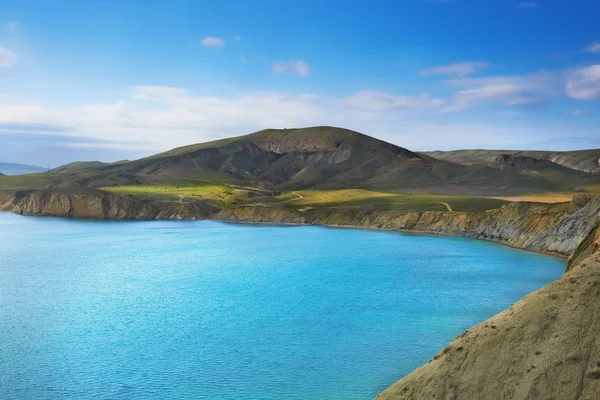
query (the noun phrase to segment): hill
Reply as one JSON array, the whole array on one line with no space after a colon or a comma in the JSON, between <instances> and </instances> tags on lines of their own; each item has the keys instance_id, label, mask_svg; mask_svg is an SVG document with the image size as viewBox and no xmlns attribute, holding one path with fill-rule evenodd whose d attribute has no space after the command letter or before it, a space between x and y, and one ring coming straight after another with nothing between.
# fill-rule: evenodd
<instances>
[{"instance_id":1,"label":"hill","mask_svg":"<svg viewBox=\"0 0 600 400\"><path fill-rule=\"evenodd\" d=\"M138 160L105 164L100 162L74 163L55 169L42 179L8 180L3 178L0 189L56 188L93 188L140 185L194 186L219 184L236 185L262 190L282 192L307 189L330 190L351 188L400 192L482 195L513 195L577 189L600 183L600 176L572 170L553 163L527 161L528 168L511 168L507 160L502 167L494 163L467 165L438 159L426 154L420 154L354 131L333 127L312 127L297 129L267 129L252 134L211 142L185 146Z\"/></svg>"},{"instance_id":2,"label":"hill","mask_svg":"<svg viewBox=\"0 0 600 400\"><path fill-rule=\"evenodd\" d=\"M504 154L519 156L532 157L539 159L546 160L565 167L576 170L589 173L600 173L600 149L587 150L567 151L562 152L558 151L532 151L510 150L479 150L434 151L421 153L439 159L468 165L477 164L484 164L491 161L495 158Z\"/></svg>"},{"instance_id":3,"label":"hill","mask_svg":"<svg viewBox=\"0 0 600 400\"><path fill-rule=\"evenodd\" d=\"M0 162L0 172L4 175L15 175L36 173L48 171L46 169L38 166L30 165L23 164L13 163Z\"/></svg>"}]
</instances>

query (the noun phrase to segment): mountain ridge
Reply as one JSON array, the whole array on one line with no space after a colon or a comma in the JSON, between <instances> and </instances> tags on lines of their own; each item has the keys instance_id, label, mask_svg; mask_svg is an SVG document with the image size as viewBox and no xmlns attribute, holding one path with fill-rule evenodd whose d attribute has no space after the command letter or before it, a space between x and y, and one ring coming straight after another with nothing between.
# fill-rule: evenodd
<instances>
[{"instance_id":1,"label":"mountain ridge","mask_svg":"<svg viewBox=\"0 0 600 400\"><path fill-rule=\"evenodd\" d=\"M304 128L282 129L266 129L246 135L180 147L133 161L121 161L113 163L87 162L72 163L52 170L54 175L43 182L41 187L80 188L97 188L125 185L158 184L176 179L185 179L207 182L222 182L280 191L311 189L339 189L343 188L382 189L395 191L479 195L509 195L578 189L593 184L600 184L598 176L545 163L530 163L533 169L500 168L492 163L469 165L436 158L427 153L418 153L355 131L336 127L319 126Z\"/></svg>"},{"instance_id":2,"label":"mountain ridge","mask_svg":"<svg viewBox=\"0 0 600 400\"><path fill-rule=\"evenodd\" d=\"M596 149L565 151L524 150L500 150L478 149L472 149L472 150L430 151L420 153L440 159L465 164L480 164L488 162L497 156L504 154L519 156L527 156L550 161L559 165L576 170L589 173L600 173L600 149Z\"/></svg>"}]
</instances>

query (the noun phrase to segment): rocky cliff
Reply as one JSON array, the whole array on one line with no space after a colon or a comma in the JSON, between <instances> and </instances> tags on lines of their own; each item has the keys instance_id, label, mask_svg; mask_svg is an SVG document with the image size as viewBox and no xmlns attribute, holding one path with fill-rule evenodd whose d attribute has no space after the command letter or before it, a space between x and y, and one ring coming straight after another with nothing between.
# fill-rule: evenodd
<instances>
[{"instance_id":1,"label":"rocky cliff","mask_svg":"<svg viewBox=\"0 0 600 400\"><path fill-rule=\"evenodd\" d=\"M169 219L204 219L214 213L215 209L202 202L165 202L161 203L142 201L112 193L99 190L72 190L64 191L54 189L48 190L17 192L13 194L6 193L0 194L0 210L12 211L18 214L82 218L126 220Z\"/></svg>"},{"instance_id":2,"label":"rocky cliff","mask_svg":"<svg viewBox=\"0 0 600 400\"><path fill-rule=\"evenodd\" d=\"M593 198L577 197L570 203L552 204L530 203L511 203L499 209L473 213L453 212L402 212L367 209L354 209L350 210L330 209L314 210L302 212L282 208L241 206L221 210L214 218L222 220L244 222L284 222L289 223L355 227L402 231L410 231L467 237L494 241L523 249L565 256L570 256L596 223L600 209L600 197Z\"/></svg>"}]
</instances>

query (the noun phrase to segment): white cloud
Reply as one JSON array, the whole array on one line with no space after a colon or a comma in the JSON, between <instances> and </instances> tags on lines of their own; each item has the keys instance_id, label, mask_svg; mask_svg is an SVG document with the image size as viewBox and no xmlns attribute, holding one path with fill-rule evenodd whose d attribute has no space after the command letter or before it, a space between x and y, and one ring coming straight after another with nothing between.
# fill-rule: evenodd
<instances>
[{"instance_id":1,"label":"white cloud","mask_svg":"<svg viewBox=\"0 0 600 400\"><path fill-rule=\"evenodd\" d=\"M297 127L317 125L336 125L369 132L391 130L398 126L398 121L403 121L418 111L439 108L443 102L426 94L414 97L400 96L377 92L359 92L346 97L332 98L307 94L299 95L289 95L281 93L259 92L228 98L205 96L196 96L181 88L154 86L139 86L132 89L130 97L110 104L91 104L65 109L13 103L0 104L0 123L43 124L65 127L64 134L81 138L82 143L91 143L90 139L100 140L107 143L93 145L118 148L165 150L172 147L242 134L269 127Z\"/></svg>"},{"instance_id":2,"label":"white cloud","mask_svg":"<svg viewBox=\"0 0 600 400\"><path fill-rule=\"evenodd\" d=\"M481 71L489 65L487 62L460 62L462 63L457 63L425 69L419 73L424 76L437 75L454 75L458 77L463 77L468 76Z\"/></svg>"},{"instance_id":3,"label":"white cloud","mask_svg":"<svg viewBox=\"0 0 600 400\"><path fill-rule=\"evenodd\" d=\"M569 97L579 100L591 100L600 98L600 64L590 66L572 70L566 73L566 92Z\"/></svg>"},{"instance_id":4,"label":"white cloud","mask_svg":"<svg viewBox=\"0 0 600 400\"><path fill-rule=\"evenodd\" d=\"M15 64L17 57L14 53L5 48L0 48L0 67L3 68L9 67Z\"/></svg>"},{"instance_id":5,"label":"white cloud","mask_svg":"<svg viewBox=\"0 0 600 400\"><path fill-rule=\"evenodd\" d=\"M584 49L585 52L596 54L600 54L600 41L593 43Z\"/></svg>"},{"instance_id":6,"label":"white cloud","mask_svg":"<svg viewBox=\"0 0 600 400\"><path fill-rule=\"evenodd\" d=\"M526 9L537 8L539 7L539 3L535 2L522 2L518 4L518 8L524 8Z\"/></svg>"},{"instance_id":7,"label":"white cloud","mask_svg":"<svg viewBox=\"0 0 600 400\"><path fill-rule=\"evenodd\" d=\"M417 97L399 96L395 96L384 93L372 91L363 91L352 95L344 99L345 104L349 106L364 110L373 111L406 110L412 110L438 108L444 104L443 100L432 98L428 93Z\"/></svg>"},{"instance_id":8,"label":"white cloud","mask_svg":"<svg viewBox=\"0 0 600 400\"><path fill-rule=\"evenodd\" d=\"M240 40L241 38L241 36L237 35L233 38L236 40Z\"/></svg>"},{"instance_id":9,"label":"white cloud","mask_svg":"<svg viewBox=\"0 0 600 400\"><path fill-rule=\"evenodd\" d=\"M308 76L311 70L310 65L304 61L300 60L295 61L294 60L287 62L283 62L277 63L273 65L273 74L279 74L294 73L302 77Z\"/></svg>"},{"instance_id":10,"label":"white cloud","mask_svg":"<svg viewBox=\"0 0 600 400\"><path fill-rule=\"evenodd\" d=\"M482 125L439 122L445 118L456 119L445 114L431 113L424 119L413 119L417 111L437 111L444 103L426 94L414 97L400 96L377 92L358 92L346 97L332 98L307 94L291 95L280 93L258 92L227 98L197 95L183 88L152 86L139 86L132 89L129 97L107 104L90 104L72 108L47 107L9 102L0 105L0 124L43 124L63 128L60 133L73 137L70 146L112 148L133 151L143 151L148 154L187 144L202 142L249 133L260 129L325 125L340 126L366 133L411 149L421 149L474 147L517 148L529 143L546 141L569 134L593 139L600 136L600 130L578 131L568 127L551 126L521 127L499 126L492 122L488 125ZM480 96L488 98L516 92L510 86L479 90ZM45 130L39 134L54 134L57 130Z\"/></svg>"},{"instance_id":11,"label":"white cloud","mask_svg":"<svg viewBox=\"0 0 600 400\"><path fill-rule=\"evenodd\" d=\"M461 89L454 95L449 103L442 111L448 112L459 111L490 103L513 107L533 106L543 103L555 96L559 96L564 92L559 74L547 72L539 72L534 74L522 76L506 76L479 78L467 78L450 80L450 84Z\"/></svg>"},{"instance_id":12,"label":"white cloud","mask_svg":"<svg viewBox=\"0 0 600 400\"><path fill-rule=\"evenodd\" d=\"M224 39L217 37L207 37L201 40L201 44L206 47L217 48L222 47L225 43Z\"/></svg>"}]
</instances>

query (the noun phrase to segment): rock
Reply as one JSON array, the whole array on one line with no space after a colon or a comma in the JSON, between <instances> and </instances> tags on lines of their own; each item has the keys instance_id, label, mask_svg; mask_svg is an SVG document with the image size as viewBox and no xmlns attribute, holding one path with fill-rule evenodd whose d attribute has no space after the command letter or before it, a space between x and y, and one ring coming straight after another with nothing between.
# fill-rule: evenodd
<instances>
[{"instance_id":1,"label":"rock","mask_svg":"<svg viewBox=\"0 0 600 400\"><path fill-rule=\"evenodd\" d=\"M0 207L4 210L9 210L22 215L36 215L81 218L125 220L172 219L205 219L214 213L215 209L200 201L185 203L174 202L156 203L140 201L130 197L95 189L65 190L51 189L37 191L19 192L12 195L4 194L0 195Z\"/></svg>"}]
</instances>

